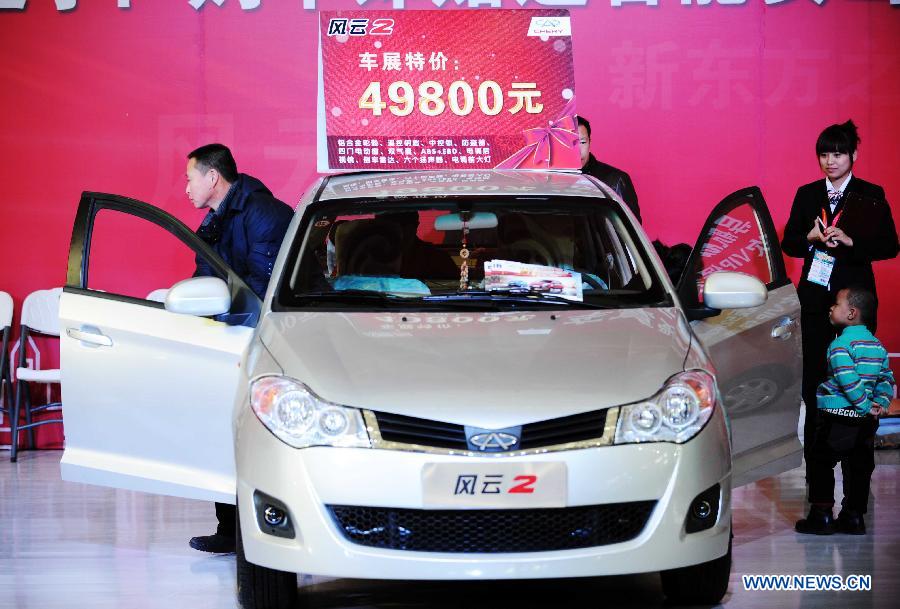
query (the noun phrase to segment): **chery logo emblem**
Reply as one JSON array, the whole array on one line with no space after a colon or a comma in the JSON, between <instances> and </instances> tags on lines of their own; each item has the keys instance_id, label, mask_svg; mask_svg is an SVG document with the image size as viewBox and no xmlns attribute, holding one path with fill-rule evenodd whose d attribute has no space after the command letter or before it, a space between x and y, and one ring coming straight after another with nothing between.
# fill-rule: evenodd
<instances>
[{"instance_id":1,"label":"chery logo emblem","mask_svg":"<svg viewBox=\"0 0 900 609\"><path fill-rule=\"evenodd\" d=\"M469 438L470 443L478 447L480 451L497 450L508 450L517 444L519 440L517 436L507 433L501 432L488 432L474 435Z\"/></svg>"},{"instance_id":2,"label":"chery logo emblem","mask_svg":"<svg viewBox=\"0 0 900 609\"><path fill-rule=\"evenodd\" d=\"M542 20L537 18L534 23L537 27L542 28L558 28L561 26L561 22L557 19L548 18Z\"/></svg>"}]
</instances>

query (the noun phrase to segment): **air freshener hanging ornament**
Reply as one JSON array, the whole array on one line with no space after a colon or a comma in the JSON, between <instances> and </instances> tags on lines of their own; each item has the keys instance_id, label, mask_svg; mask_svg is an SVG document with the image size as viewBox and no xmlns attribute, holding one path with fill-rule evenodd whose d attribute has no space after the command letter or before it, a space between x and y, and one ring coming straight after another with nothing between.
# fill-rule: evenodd
<instances>
[{"instance_id":1,"label":"air freshener hanging ornament","mask_svg":"<svg viewBox=\"0 0 900 609\"><path fill-rule=\"evenodd\" d=\"M468 222L464 215L462 230L462 240L461 249L459 253L461 259L460 272L460 280L459 291L465 291L468 287L468 273L469 269L468 260L470 253L467 247L467 236L469 232Z\"/></svg>"}]
</instances>

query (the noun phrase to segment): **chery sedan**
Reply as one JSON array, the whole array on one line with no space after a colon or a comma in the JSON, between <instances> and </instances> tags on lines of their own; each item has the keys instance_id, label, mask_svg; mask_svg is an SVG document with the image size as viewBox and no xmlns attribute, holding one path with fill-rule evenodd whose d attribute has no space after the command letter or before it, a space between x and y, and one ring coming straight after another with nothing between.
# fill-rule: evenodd
<instances>
[{"instance_id":1,"label":"chery sedan","mask_svg":"<svg viewBox=\"0 0 900 609\"><path fill-rule=\"evenodd\" d=\"M112 195L84 193L76 218L61 309L63 392L68 437L61 474L71 480L239 505L237 572L240 601L251 608L292 606L298 594L296 573L350 578L475 580L572 577L659 571L666 595L676 602L717 602L727 590L731 560L731 487L798 465L799 302L785 271L772 222L758 188L737 191L714 208L677 285L673 285L643 230L625 206L603 185L579 174L456 171L345 175L320 179L302 199L278 255L266 297L262 302L188 227L154 206ZM171 286L162 304L131 288L163 253L129 256L103 245L99 227L112 239L144 242L114 222L122 219L167 234L188 260L204 257L220 276L187 279ZM723 394L738 391L740 409L729 413ZM768 387L755 396L747 387ZM114 250L112 263L99 259Z\"/></svg>"}]
</instances>

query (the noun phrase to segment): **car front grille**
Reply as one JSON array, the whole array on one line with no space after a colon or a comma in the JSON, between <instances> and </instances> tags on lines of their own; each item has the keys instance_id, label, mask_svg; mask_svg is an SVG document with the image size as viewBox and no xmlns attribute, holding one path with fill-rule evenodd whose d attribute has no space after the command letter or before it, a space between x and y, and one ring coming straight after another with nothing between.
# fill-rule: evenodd
<instances>
[{"instance_id":1,"label":"car front grille","mask_svg":"<svg viewBox=\"0 0 900 609\"><path fill-rule=\"evenodd\" d=\"M374 412L382 441L464 451L469 449L464 427L460 425L381 412ZM608 410L601 410L522 425L522 433L518 449L527 450L601 438L604 434Z\"/></svg>"},{"instance_id":2,"label":"car front grille","mask_svg":"<svg viewBox=\"0 0 900 609\"><path fill-rule=\"evenodd\" d=\"M507 553L552 551L593 547L623 542L635 538L643 529L655 505L655 501L636 502L562 508L493 510L425 510L331 505L327 507L339 530L349 541L361 545L386 549L427 552L460 553Z\"/></svg>"},{"instance_id":3,"label":"car front grille","mask_svg":"<svg viewBox=\"0 0 900 609\"><path fill-rule=\"evenodd\" d=\"M450 449L467 450L467 441L464 426L436 421L380 412L374 412L382 440L392 442Z\"/></svg>"}]
</instances>

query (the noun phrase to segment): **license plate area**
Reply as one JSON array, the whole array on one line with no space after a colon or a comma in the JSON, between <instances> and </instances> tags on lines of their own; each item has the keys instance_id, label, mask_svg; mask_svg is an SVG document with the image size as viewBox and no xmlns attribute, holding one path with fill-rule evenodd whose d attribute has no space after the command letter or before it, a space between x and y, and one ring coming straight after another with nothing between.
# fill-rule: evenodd
<instances>
[{"instance_id":1,"label":"license plate area","mask_svg":"<svg viewBox=\"0 0 900 609\"><path fill-rule=\"evenodd\" d=\"M500 508L511 509L565 507L567 502L567 464L560 462L539 462L535 463L428 463L423 466L422 472L423 506L431 508L481 509L488 508Z\"/></svg>"}]
</instances>

